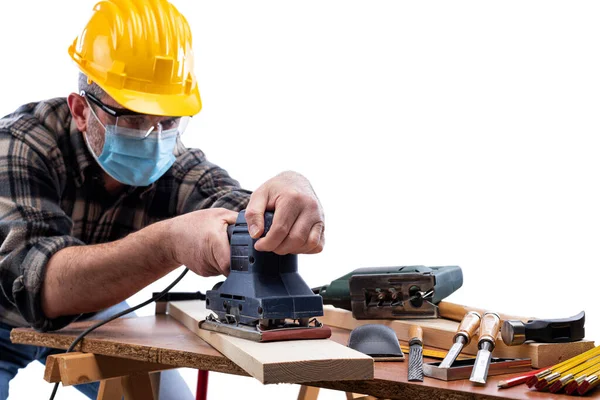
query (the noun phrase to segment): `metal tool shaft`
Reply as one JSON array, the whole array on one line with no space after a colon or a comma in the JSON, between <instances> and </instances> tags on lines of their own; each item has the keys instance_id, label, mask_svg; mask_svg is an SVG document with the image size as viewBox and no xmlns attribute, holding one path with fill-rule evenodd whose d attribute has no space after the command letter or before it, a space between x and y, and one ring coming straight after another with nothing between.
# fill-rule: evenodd
<instances>
[{"instance_id":1,"label":"metal tool shaft","mask_svg":"<svg viewBox=\"0 0 600 400\"><path fill-rule=\"evenodd\" d=\"M487 342L482 344L481 348L478 352L474 366L471 374L470 381L476 383L481 384L485 384L487 377L491 360L491 350L493 347L491 343Z\"/></svg>"},{"instance_id":2,"label":"metal tool shaft","mask_svg":"<svg viewBox=\"0 0 600 400\"><path fill-rule=\"evenodd\" d=\"M497 313L490 312L486 312L481 320L480 327L480 333L478 345L479 349L470 379L470 381L479 384L485 384L487 378L493 350L495 346L495 341L499 331L500 325L500 319Z\"/></svg>"},{"instance_id":3,"label":"metal tool shaft","mask_svg":"<svg viewBox=\"0 0 600 400\"><path fill-rule=\"evenodd\" d=\"M462 350L467 341L463 336L458 336L456 341L450 349L448 353L442 362L439 366L439 368L450 368Z\"/></svg>"},{"instance_id":4,"label":"metal tool shaft","mask_svg":"<svg viewBox=\"0 0 600 400\"><path fill-rule=\"evenodd\" d=\"M474 335L480 324L481 319L481 315L473 310L465 314L457 330L457 332L454 338L454 344L451 348L441 364L440 364L439 368L450 368L462 350L464 346L468 345L473 335Z\"/></svg>"}]
</instances>

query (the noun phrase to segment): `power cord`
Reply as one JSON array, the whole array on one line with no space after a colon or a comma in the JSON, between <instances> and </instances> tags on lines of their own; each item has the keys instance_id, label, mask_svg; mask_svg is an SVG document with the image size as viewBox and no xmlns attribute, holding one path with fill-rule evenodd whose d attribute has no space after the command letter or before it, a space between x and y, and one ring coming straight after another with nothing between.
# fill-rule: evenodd
<instances>
[{"instance_id":1,"label":"power cord","mask_svg":"<svg viewBox=\"0 0 600 400\"><path fill-rule=\"evenodd\" d=\"M170 290L185 276L189 269L185 267L185 270L168 286L161 292L154 296L150 299L113 315L89 327L78 336L74 340L66 351L66 353L71 352L82 339L89 333L101 326L111 321L145 306L162 298ZM49 400L54 400L60 382L56 382Z\"/></svg>"}]
</instances>

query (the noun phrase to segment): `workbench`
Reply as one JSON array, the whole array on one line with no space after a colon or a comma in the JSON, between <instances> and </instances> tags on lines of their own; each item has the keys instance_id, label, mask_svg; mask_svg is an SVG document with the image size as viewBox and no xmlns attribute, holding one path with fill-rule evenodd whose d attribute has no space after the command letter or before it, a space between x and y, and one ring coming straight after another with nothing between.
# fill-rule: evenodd
<instances>
[{"instance_id":1,"label":"workbench","mask_svg":"<svg viewBox=\"0 0 600 400\"><path fill-rule=\"evenodd\" d=\"M166 313L151 316L119 319L111 322L90 333L74 350L82 352L178 367L184 367L240 375L248 374ZM332 389L347 392L367 394L380 398L422 400L442 399L447 400L528 399L546 399L550 398L565 399L574 397L563 395L556 395L530 390L524 385L502 390L497 390L497 382L507 376L489 377L487 385L479 388L467 380L448 382L426 378L423 383L407 382L407 370L408 362L376 362L375 367L375 379L356 381L312 382L304 385ZM16 328L11 333L11 340L16 343L67 349L75 337L93 322L75 322L58 332L41 333L28 328ZM345 344L348 342L349 331L332 327L332 340ZM584 398L600 398L600 391L596 391Z\"/></svg>"}]
</instances>

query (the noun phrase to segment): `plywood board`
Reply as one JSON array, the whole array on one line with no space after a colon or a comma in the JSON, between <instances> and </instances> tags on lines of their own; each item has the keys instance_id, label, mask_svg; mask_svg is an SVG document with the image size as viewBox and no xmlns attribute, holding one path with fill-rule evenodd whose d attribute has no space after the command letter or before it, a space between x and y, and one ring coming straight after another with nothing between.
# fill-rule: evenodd
<instances>
[{"instance_id":1,"label":"plywood board","mask_svg":"<svg viewBox=\"0 0 600 400\"><path fill-rule=\"evenodd\" d=\"M442 319L389 320L355 320L350 311L330 306L324 306L324 316L319 318L321 322L329 326L352 330L357 327L368 324L382 324L390 327L395 331L399 340L406 341L410 340L408 332L411 326L418 325L423 328L424 336L423 340L425 345L444 349L448 349L452 346L454 337L459 324L458 322ZM498 335L493 353L494 357L511 358L531 358L533 367L540 368L550 366L582 353L594 347L594 341L585 340L571 343L528 343L518 346L506 346ZM476 335L469 345L463 349L463 354L476 355L478 338Z\"/></svg>"},{"instance_id":2,"label":"plywood board","mask_svg":"<svg viewBox=\"0 0 600 400\"><path fill-rule=\"evenodd\" d=\"M372 379L374 375L374 366L372 358L333 341L329 339L309 340L298 340L262 343L255 342L201 329L197 326L208 314L203 301L182 301L168 303L168 313L251 375L263 383L298 383L327 380L334 381Z\"/></svg>"},{"instance_id":3,"label":"plywood board","mask_svg":"<svg viewBox=\"0 0 600 400\"><path fill-rule=\"evenodd\" d=\"M149 317L119 318L91 332L76 346L74 350L84 352L162 364L243 375L248 375L247 373L177 321L168 315L147 316ZM11 342L16 343L63 349L67 349L78 335L98 321L78 321L58 331L41 333L29 328L19 328L11 330Z\"/></svg>"}]
</instances>

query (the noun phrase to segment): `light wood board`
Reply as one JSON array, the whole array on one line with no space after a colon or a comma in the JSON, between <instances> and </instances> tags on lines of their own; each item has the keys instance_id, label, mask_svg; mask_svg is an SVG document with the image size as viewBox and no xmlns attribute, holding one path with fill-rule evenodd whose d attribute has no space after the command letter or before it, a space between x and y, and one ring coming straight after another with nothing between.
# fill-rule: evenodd
<instances>
[{"instance_id":1,"label":"light wood board","mask_svg":"<svg viewBox=\"0 0 600 400\"><path fill-rule=\"evenodd\" d=\"M342 380L353 380L372 379L374 375L374 366L372 358L333 341L328 339L310 340L298 340L262 343L251 341L201 329L197 326L208 314L203 301L168 302L168 314L177 320L247 372L263 383L297 383L327 380L337 381Z\"/></svg>"},{"instance_id":2,"label":"light wood board","mask_svg":"<svg viewBox=\"0 0 600 400\"><path fill-rule=\"evenodd\" d=\"M330 306L324 306L324 316L318 319L323 323L329 326L352 330L357 327L368 324L382 324L390 327L395 331L399 340L406 341L410 340L409 330L412 325L422 326L424 334L423 340L425 345L448 350L452 346L454 337L459 324L458 322L442 319L385 320L355 320L350 311ZM531 358L533 368L542 368L556 364L586 351L594 347L594 341L584 340L571 343L528 343L518 346L505 346L499 334L496 340L496 347L493 352L493 357L512 358ZM476 355L478 338L476 335L469 345L464 348L462 354Z\"/></svg>"}]
</instances>

